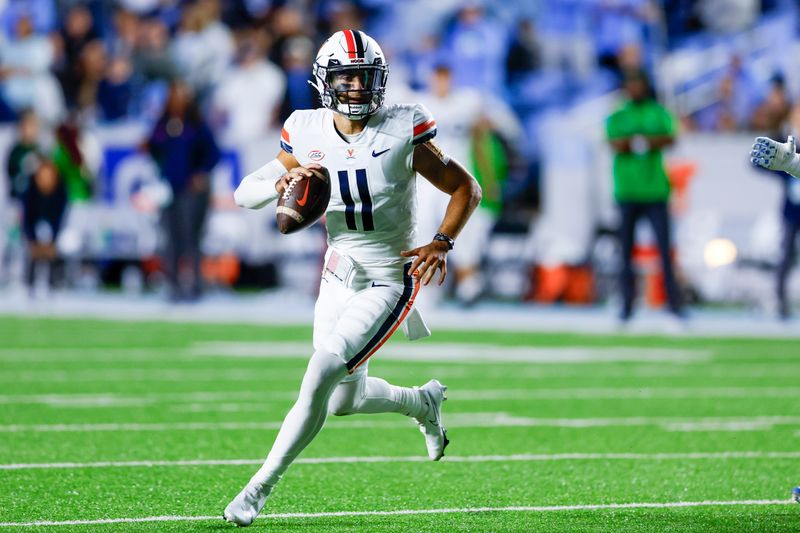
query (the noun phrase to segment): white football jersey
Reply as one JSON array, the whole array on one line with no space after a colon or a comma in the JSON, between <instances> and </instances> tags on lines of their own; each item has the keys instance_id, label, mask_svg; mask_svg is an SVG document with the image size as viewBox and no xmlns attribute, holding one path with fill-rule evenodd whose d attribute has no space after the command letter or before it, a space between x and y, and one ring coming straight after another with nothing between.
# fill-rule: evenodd
<instances>
[{"instance_id":1,"label":"white football jersey","mask_svg":"<svg viewBox=\"0 0 800 533\"><path fill-rule=\"evenodd\" d=\"M349 143L335 130L332 109L323 109L295 111L285 122L281 136L281 148L296 158L300 164L318 163L328 169L331 179L331 198L326 213L328 245L349 256L366 267L401 265L409 260L400 256L401 251L413 248L416 229L416 174L412 167L414 146L433 138L436 133L436 123L429 111L422 105L396 105L384 106L370 117L364 131Z\"/></svg>"}]
</instances>

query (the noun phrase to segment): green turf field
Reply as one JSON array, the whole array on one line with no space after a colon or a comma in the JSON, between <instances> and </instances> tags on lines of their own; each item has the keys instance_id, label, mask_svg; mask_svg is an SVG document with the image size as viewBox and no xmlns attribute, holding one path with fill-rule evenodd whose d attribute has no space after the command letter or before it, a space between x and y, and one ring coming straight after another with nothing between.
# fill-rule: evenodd
<instances>
[{"instance_id":1,"label":"green turf field","mask_svg":"<svg viewBox=\"0 0 800 533\"><path fill-rule=\"evenodd\" d=\"M274 493L253 528L296 531L799 531L800 506L789 502L791 487L800 484L800 412L800 344L797 340L713 339L435 331L432 339L411 343L396 338L374 357L369 372L400 385L418 385L435 376L450 387L444 413L451 443L441 463L426 462L423 438L409 420L398 415L333 417ZM308 327L120 322L0 318L0 530L17 523L87 521L47 528L58 531L170 531L234 529L217 517L261 462L297 390L311 333ZM131 521L151 517L174 517L164 521Z\"/></svg>"}]
</instances>

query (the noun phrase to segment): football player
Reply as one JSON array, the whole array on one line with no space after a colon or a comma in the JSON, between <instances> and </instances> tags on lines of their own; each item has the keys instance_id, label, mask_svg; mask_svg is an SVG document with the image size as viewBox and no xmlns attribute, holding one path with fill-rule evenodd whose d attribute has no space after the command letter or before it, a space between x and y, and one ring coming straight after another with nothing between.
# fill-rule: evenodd
<instances>
[{"instance_id":1,"label":"football player","mask_svg":"<svg viewBox=\"0 0 800 533\"><path fill-rule=\"evenodd\" d=\"M448 443L440 412L446 388L435 379L418 388L399 387L367 374L367 361L408 317L405 329L411 339L430 333L412 307L420 286L429 284L437 274L439 285L446 279L446 255L481 198L481 188L467 170L444 153L432 140L436 134L436 121L423 105L383 105L389 65L376 41L361 31L345 30L334 33L319 49L313 68L313 84L320 94L322 109L295 111L285 122L281 135L281 149L276 158L243 179L234 196L239 207L261 208L274 200L318 164L327 168L331 178L331 198L326 213L328 244L314 319L313 352L301 384L298 399L287 415L265 462L223 512L225 519L243 527L251 524L287 468L323 427L328 414L341 415L394 412L414 418L424 435L430 460L440 460ZM413 249L416 223L416 176L417 172L451 197L439 231L424 245Z\"/></svg>"},{"instance_id":2,"label":"football player","mask_svg":"<svg viewBox=\"0 0 800 533\"><path fill-rule=\"evenodd\" d=\"M785 144L766 137L758 137L755 141L751 153L751 163L772 170L785 172L779 176L784 182L784 199L782 212L783 224L783 234L781 242L781 252L776 275L776 294L778 302L778 315L781 320L788 320L790 316L790 302L787 296L787 281L794 262L797 235L800 234L800 181L789 176L800 177L800 154L796 154L796 145L794 136L789 136Z\"/></svg>"}]
</instances>

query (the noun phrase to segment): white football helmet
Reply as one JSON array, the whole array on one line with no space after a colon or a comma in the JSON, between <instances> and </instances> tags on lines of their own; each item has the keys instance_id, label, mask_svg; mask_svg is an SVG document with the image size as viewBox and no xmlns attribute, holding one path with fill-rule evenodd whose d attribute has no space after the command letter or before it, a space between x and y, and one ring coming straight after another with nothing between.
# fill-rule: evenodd
<instances>
[{"instance_id":1,"label":"white football helmet","mask_svg":"<svg viewBox=\"0 0 800 533\"><path fill-rule=\"evenodd\" d=\"M388 74L388 66L383 53L376 41L365 33L357 30L343 30L335 33L323 43L317 55L313 68L314 81L310 82L320 94L322 105L343 115L352 120L363 119L373 114L383 105Z\"/></svg>"}]
</instances>

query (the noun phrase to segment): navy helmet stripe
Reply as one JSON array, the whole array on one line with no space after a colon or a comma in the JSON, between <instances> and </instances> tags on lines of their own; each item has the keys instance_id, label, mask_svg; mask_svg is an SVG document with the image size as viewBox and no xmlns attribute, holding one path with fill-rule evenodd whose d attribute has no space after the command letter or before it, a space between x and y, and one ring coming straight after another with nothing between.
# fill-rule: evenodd
<instances>
[{"instance_id":1,"label":"navy helmet stripe","mask_svg":"<svg viewBox=\"0 0 800 533\"><path fill-rule=\"evenodd\" d=\"M368 356L374 347L382 340L392 327L402 316L403 310L410 300L414 289L414 278L410 275L409 270L411 263L404 264L404 290L402 294L394 308L375 334L359 352L346 363L347 370L352 371L364 358Z\"/></svg>"},{"instance_id":2,"label":"navy helmet stripe","mask_svg":"<svg viewBox=\"0 0 800 533\"><path fill-rule=\"evenodd\" d=\"M361 31L352 31L354 37L356 48L356 56L359 58L365 58L365 49Z\"/></svg>"}]
</instances>

